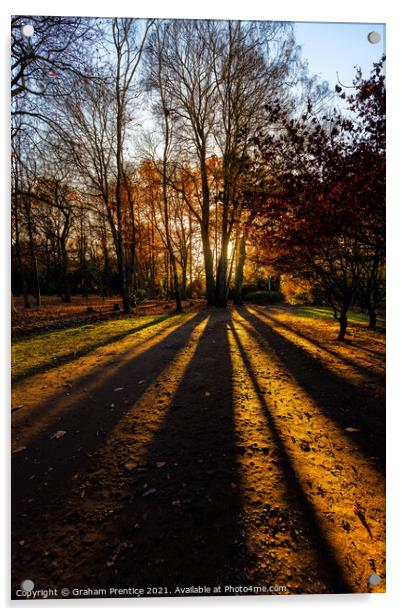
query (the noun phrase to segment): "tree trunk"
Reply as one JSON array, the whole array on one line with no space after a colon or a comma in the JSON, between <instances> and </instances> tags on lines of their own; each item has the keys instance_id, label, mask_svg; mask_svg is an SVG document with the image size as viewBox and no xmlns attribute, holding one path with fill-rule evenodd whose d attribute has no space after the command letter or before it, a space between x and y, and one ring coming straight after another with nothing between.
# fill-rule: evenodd
<instances>
[{"instance_id":1,"label":"tree trunk","mask_svg":"<svg viewBox=\"0 0 402 616\"><path fill-rule=\"evenodd\" d=\"M242 290L244 275L244 268L246 257L246 239L244 235L243 235L240 242L235 277L234 294L233 301L235 305L243 305Z\"/></svg>"},{"instance_id":2,"label":"tree trunk","mask_svg":"<svg viewBox=\"0 0 402 616\"><path fill-rule=\"evenodd\" d=\"M156 287L157 268L156 264L158 260L156 254L157 256L157 250L155 256L155 227L154 218L151 213L151 220L149 224L149 231L148 236L149 240L148 247L148 253L149 255L147 259L148 270L146 278L146 286L154 292Z\"/></svg>"},{"instance_id":3,"label":"tree trunk","mask_svg":"<svg viewBox=\"0 0 402 616\"><path fill-rule=\"evenodd\" d=\"M187 259L185 256L182 261L182 274L181 291L181 295L183 300L187 299Z\"/></svg>"},{"instance_id":4,"label":"tree trunk","mask_svg":"<svg viewBox=\"0 0 402 616\"><path fill-rule=\"evenodd\" d=\"M339 329L338 340L340 341L344 341L345 339L348 321L347 318L347 312L348 308L344 306L343 305L339 319L340 328Z\"/></svg>"},{"instance_id":5,"label":"tree trunk","mask_svg":"<svg viewBox=\"0 0 402 616\"><path fill-rule=\"evenodd\" d=\"M209 241L209 234L208 229L203 226L201 230L202 241L203 249L204 263L206 282L206 290L207 304L211 306L215 304L215 290L213 268L213 258L211 249Z\"/></svg>"},{"instance_id":6,"label":"tree trunk","mask_svg":"<svg viewBox=\"0 0 402 616\"><path fill-rule=\"evenodd\" d=\"M81 234L80 242L81 246L80 247L80 261L81 261L80 265L82 281L82 286L81 290L83 298L88 299L88 271L86 257L86 238L83 226L82 217L81 215L80 226L80 236Z\"/></svg>"},{"instance_id":7,"label":"tree trunk","mask_svg":"<svg viewBox=\"0 0 402 616\"><path fill-rule=\"evenodd\" d=\"M121 294L123 305L123 310L126 314L130 312L130 305L127 281L127 275L124 248L121 205L121 175L118 170L117 174L116 187L116 200L117 222L118 248L118 259L120 283ZM121 142L117 149L121 148Z\"/></svg>"},{"instance_id":8,"label":"tree trunk","mask_svg":"<svg viewBox=\"0 0 402 616\"><path fill-rule=\"evenodd\" d=\"M227 303L227 280L228 258L228 250L229 236L226 232L222 237L221 250L217 272L216 280L215 299L216 305L220 307L226 307Z\"/></svg>"},{"instance_id":9,"label":"tree trunk","mask_svg":"<svg viewBox=\"0 0 402 616\"><path fill-rule=\"evenodd\" d=\"M31 254L32 266L33 270L34 288L34 293L37 307L41 306L41 296L39 279L36 254L34 244L30 242Z\"/></svg>"},{"instance_id":10,"label":"tree trunk","mask_svg":"<svg viewBox=\"0 0 402 616\"><path fill-rule=\"evenodd\" d=\"M68 303L72 302L71 301L71 294L69 281L68 262L68 257L66 247L62 244L61 248L62 258L62 276L63 300Z\"/></svg>"},{"instance_id":11,"label":"tree trunk","mask_svg":"<svg viewBox=\"0 0 402 616\"><path fill-rule=\"evenodd\" d=\"M369 319L369 326L368 324L369 329L375 329L376 327L377 319L377 315L375 310L371 305L368 309Z\"/></svg>"},{"instance_id":12,"label":"tree trunk","mask_svg":"<svg viewBox=\"0 0 402 616\"><path fill-rule=\"evenodd\" d=\"M128 199L130 219L131 228L130 241L129 277L129 291L134 298L136 298L138 289L136 268L137 266L136 243L135 214L135 208L130 185L129 184L126 172L123 166L123 177ZM148 243L152 246L151 242Z\"/></svg>"},{"instance_id":13,"label":"tree trunk","mask_svg":"<svg viewBox=\"0 0 402 616\"><path fill-rule=\"evenodd\" d=\"M24 301L24 308L29 308L30 307L28 291L28 285L26 279L25 273L23 273L22 264L21 252L20 239L20 226L18 208L18 190L19 192L18 177L16 173L15 186L15 206L14 210L15 236L15 247L16 267L18 272L21 276L22 289L23 293Z\"/></svg>"},{"instance_id":14,"label":"tree trunk","mask_svg":"<svg viewBox=\"0 0 402 616\"><path fill-rule=\"evenodd\" d=\"M29 194L25 202L26 217L28 233L29 245L30 254L33 277L34 295L36 300L36 305L39 307L41 304L41 299L39 279L35 246L33 234L32 224L31 217L31 206L30 197Z\"/></svg>"},{"instance_id":15,"label":"tree trunk","mask_svg":"<svg viewBox=\"0 0 402 616\"><path fill-rule=\"evenodd\" d=\"M192 222L191 213L189 209L189 289L188 298L190 299L192 298L193 290L193 267L192 244Z\"/></svg>"},{"instance_id":16,"label":"tree trunk","mask_svg":"<svg viewBox=\"0 0 402 616\"><path fill-rule=\"evenodd\" d=\"M45 276L46 284L46 293L51 295L50 291L52 283L52 273L51 244L51 240L46 236L45 250L46 270L46 278Z\"/></svg>"},{"instance_id":17,"label":"tree trunk","mask_svg":"<svg viewBox=\"0 0 402 616\"><path fill-rule=\"evenodd\" d=\"M209 234L210 199L210 194L209 190L207 166L206 161L206 148L204 142L199 152L202 190L202 210L201 231L201 235L203 250L205 275L206 279L206 290L207 304L210 306L215 304L215 287L213 267L213 255L211 250Z\"/></svg>"},{"instance_id":18,"label":"tree trunk","mask_svg":"<svg viewBox=\"0 0 402 616\"><path fill-rule=\"evenodd\" d=\"M17 311L14 300L14 296L11 290L11 315L12 317L17 315Z\"/></svg>"},{"instance_id":19,"label":"tree trunk","mask_svg":"<svg viewBox=\"0 0 402 616\"><path fill-rule=\"evenodd\" d=\"M123 306L123 310L126 314L130 312L130 305L127 281L127 275L124 248L122 213L122 204L121 193L123 174L123 114L120 84L121 50L119 50L117 61L116 88L116 101L117 105L116 122L116 165L117 169L116 186L115 194L116 198L117 232L118 254L117 256L118 260L120 283L121 294Z\"/></svg>"},{"instance_id":20,"label":"tree trunk","mask_svg":"<svg viewBox=\"0 0 402 616\"><path fill-rule=\"evenodd\" d=\"M170 232L168 226L169 221L168 218L167 200L167 196L168 195L164 194L165 206L165 223L167 242L170 265L172 274L171 279L173 285L171 297L174 297L176 302L176 312L182 312L182 306L179 282L177 268L177 263L170 237Z\"/></svg>"},{"instance_id":21,"label":"tree trunk","mask_svg":"<svg viewBox=\"0 0 402 616\"><path fill-rule=\"evenodd\" d=\"M375 329L377 319L376 308L378 304L378 293L379 289L378 286L379 284L378 277L380 258L379 251L377 250L374 257L372 270L370 280L368 284L368 288L367 293L368 300L367 305L369 317L369 329Z\"/></svg>"},{"instance_id":22,"label":"tree trunk","mask_svg":"<svg viewBox=\"0 0 402 616\"><path fill-rule=\"evenodd\" d=\"M167 167L168 161L168 152L170 140L170 130L168 116L168 111L165 105L163 94L163 88L161 84L160 94L164 110L164 144L163 159L162 182L163 195L164 217L164 221L166 238L166 242L170 258L173 275L173 279L174 295L176 303L176 312L182 312L182 305L177 268L177 263L171 239L169 221L169 211L168 186L168 171Z\"/></svg>"},{"instance_id":23,"label":"tree trunk","mask_svg":"<svg viewBox=\"0 0 402 616\"><path fill-rule=\"evenodd\" d=\"M171 256L171 262L173 271L174 293L176 304L176 312L182 312L182 306L179 282L177 268L177 264L175 256L172 249Z\"/></svg>"},{"instance_id":24,"label":"tree trunk","mask_svg":"<svg viewBox=\"0 0 402 616\"><path fill-rule=\"evenodd\" d=\"M102 288L102 292L104 298L108 295L109 285L109 258L107 246L105 245L103 249L104 267L103 266Z\"/></svg>"}]
</instances>

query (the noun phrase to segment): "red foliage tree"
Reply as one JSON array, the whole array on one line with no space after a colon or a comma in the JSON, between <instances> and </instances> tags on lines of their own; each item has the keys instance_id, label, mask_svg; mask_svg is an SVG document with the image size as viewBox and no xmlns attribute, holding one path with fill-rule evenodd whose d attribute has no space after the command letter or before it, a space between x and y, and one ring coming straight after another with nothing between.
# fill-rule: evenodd
<instances>
[{"instance_id":1,"label":"red foliage tree","mask_svg":"<svg viewBox=\"0 0 402 616\"><path fill-rule=\"evenodd\" d=\"M348 97L349 112L341 114L335 107L332 113L320 117L313 112L310 100L300 118L290 117L278 107L269 111L275 122L274 129L254 137L256 158L265 171L266 197L256 219L255 233L269 258L284 270L312 279L324 293L340 324L339 340L344 340L347 326L347 313L353 302L362 297L367 309L375 315L379 274L383 267L385 251L385 78L383 72L384 58L375 65L368 80L363 80L359 71L354 82L355 94ZM341 98L347 98L341 87L336 87Z\"/></svg>"}]
</instances>

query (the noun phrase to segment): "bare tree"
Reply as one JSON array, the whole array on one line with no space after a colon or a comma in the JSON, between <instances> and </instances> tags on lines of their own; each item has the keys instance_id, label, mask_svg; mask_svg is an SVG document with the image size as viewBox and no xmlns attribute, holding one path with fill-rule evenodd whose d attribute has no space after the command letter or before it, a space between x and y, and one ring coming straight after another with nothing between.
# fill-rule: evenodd
<instances>
[{"instance_id":1,"label":"bare tree","mask_svg":"<svg viewBox=\"0 0 402 616\"><path fill-rule=\"evenodd\" d=\"M161 67L161 77L170 106L169 113L176 141L180 146L176 154L177 159L184 158L184 166L193 178L201 197L198 207L182 193L200 226L204 257L207 298L209 304L225 305L228 292L228 249L239 206L238 190L239 178L244 171L250 148L250 137L264 118L264 105L270 96L284 97L285 79L289 79L297 55L290 25L273 23L257 24L249 22L181 21L161 22L160 28L164 30L163 46L155 33L150 39L148 49L149 67L156 61ZM214 207L216 215L216 241L218 237L218 220L220 246L216 248L216 283L214 279L213 256L211 248L211 212ZM210 161L217 152L220 160L222 181L217 187L210 169ZM148 74L150 88L155 87L151 69ZM181 190L176 182L176 189Z\"/></svg>"},{"instance_id":2,"label":"bare tree","mask_svg":"<svg viewBox=\"0 0 402 616\"><path fill-rule=\"evenodd\" d=\"M241 191L241 183L242 175L249 170L250 138L267 119L264 109L274 97L284 103L286 98L285 82L291 80L292 72L297 56L291 25L272 22L253 22L227 21L220 24L211 34L210 40L213 47L214 73L218 97L217 116L214 128L214 136L222 162L222 191L219 199L221 208L220 255L217 267L215 300L217 305L225 306L228 293L228 247L236 219L240 217L242 204Z\"/></svg>"},{"instance_id":3,"label":"bare tree","mask_svg":"<svg viewBox=\"0 0 402 616\"><path fill-rule=\"evenodd\" d=\"M35 97L52 96L60 86L61 80L65 88L71 75L86 77L88 73L88 56L82 53L83 46L96 40L97 33L94 20L80 17L48 16L18 16L11 17L11 94L12 98L29 95ZM24 25L31 25L34 33L29 37L24 36L22 29ZM19 109L14 109L13 113L19 113Z\"/></svg>"},{"instance_id":4,"label":"bare tree","mask_svg":"<svg viewBox=\"0 0 402 616\"><path fill-rule=\"evenodd\" d=\"M155 106L161 117L161 125L163 137L163 148L161 166L161 173L163 204L163 215L165 231L166 244L168 251L173 274L174 290L176 305L176 311L182 311L181 296L177 268L177 262L172 240L171 236L169 214L169 163L172 146L172 124L173 102L168 82L168 77L164 69L164 51L168 38L169 29L167 23L162 22L155 27L148 52L150 58L148 80L148 84L153 90L157 92L158 100Z\"/></svg>"},{"instance_id":5,"label":"bare tree","mask_svg":"<svg viewBox=\"0 0 402 616\"><path fill-rule=\"evenodd\" d=\"M196 159L199 169L201 189L200 211L193 212L200 224L204 258L207 300L210 305L214 303L214 288L213 257L210 244L210 190L207 166L210 136L215 114L214 107L216 91L216 85L213 77L211 48L208 44L209 31L204 21L185 21L175 20L161 22L160 27L164 29L163 47L158 46L156 35L150 38L148 49L150 60L160 63L165 91L169 93L169 118L174 124L175 138L187 147L189 157Z\"/></svg>"},{"instance_id":6,"label":"bare tree","mask_svg":"<svg viewBox=\"0 0 402 616\"><path fill-rule=\"evenodd\" d=\"M120 274L120 280L124 311L129 313L130 305L124 248L124 242L122 220L122 183L124 179L124 139L126 125L128 121L129 97L133 95L134 78L137 72L149 30L153 24L153 20L149 20L146 24L142 35L138 39L137 20L129 18L114 18L112 24L113 41L116 57L116 63L114 76L115 86L116 116L115 120L116 140L116 180L115 197L117 220L117 232L118 258Z\"/></svg>"}]
</instances>

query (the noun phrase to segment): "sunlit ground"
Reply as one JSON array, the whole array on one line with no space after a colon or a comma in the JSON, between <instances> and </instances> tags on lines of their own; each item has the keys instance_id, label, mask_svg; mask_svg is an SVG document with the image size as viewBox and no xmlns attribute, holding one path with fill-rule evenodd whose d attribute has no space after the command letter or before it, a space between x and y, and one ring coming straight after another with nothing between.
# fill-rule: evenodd
<instances>
[{"instance_id":1,"label":"sunlit ground","mask_svg":"<svg viewBox=\"0 0 402 616\"><path fill-rule=\"evenodd\" d=\"M240 309L201 311L154 321L155 317L120 332L99 332L95 340L77 342L83 354L75 360L64 353L61 365L49 369L39 352L34 352L34 366L29 373L29 344L14 356L16 375L21 374L13 393L13 590L24 579L33 579L38 586L88 586L164 584L273 584L286 586L286 593L385 591L385 582L371 588L366 580L374 572L385 578L384 391L384 336L381 331L369 332L363 325L353 324L348 345L336 342L336 325L327 319L282 308L245 307ZM70 350L72 337L63 341Z\"/></svg>"}]
</instances>

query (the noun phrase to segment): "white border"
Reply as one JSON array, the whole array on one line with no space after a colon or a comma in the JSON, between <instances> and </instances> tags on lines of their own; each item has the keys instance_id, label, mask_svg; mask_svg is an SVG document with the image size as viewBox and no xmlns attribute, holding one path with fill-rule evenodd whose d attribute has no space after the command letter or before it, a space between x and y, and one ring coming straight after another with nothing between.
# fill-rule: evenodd
<instances>
[{"instance_id":1,"label":"white border","mask_svg":"<svg viewBox=\"0 0 402 616\"><path fill-rule=\"evenodd\" d=\"M229 0L203 0L200 4L174 0L153 0L147 3L114 0L111 4L78 0L56 3L50 0L6 0L1 9L1 32L2 74L0 103L3 140L1 149L3 189L0 212L0 245L2 252L0 263L2 290L2 320L0 348L2 352L2 364L0 390L3 394L2 414L3 458L2 469L3 503L8 503L1 510L3 537L2 546L7 546L6 558L2 557L0 574L2 602L7 609L23 610L64 609L78 612L120 608L148 614L164 611L164 613L219 611L241 614L248 609L258 614L276 610L283 616L290 613L307 614L338 614L339 610L350 609L353 613L376 614L381 610L391 610L401 604L400 577L402 570L400 552L401 481L398 467L400 463L401 417L399 383L402 371L401 321L402 317L401 284L402 257L401 252L402 219L401 212L401 106L400 69L402 27L401 10L395 1L338 0L334 2L287 0L269 3L265 0L248 0L235 5ZM388 384L387 501L387 594L376 595L239 597L194 599L100 600L47 601L19 603L9 601L9 523L9 420L8 407L9 385L8 367L10 359L8 354L9 300L9 121L9 19L11 14L48 14L114 16L261 19L273 19L293 21L322 21L387 23L387 78L388 170L387 181L388 203L388 295L387 329L388 349L387 376Z\"/></svg>"}]
</instances>

